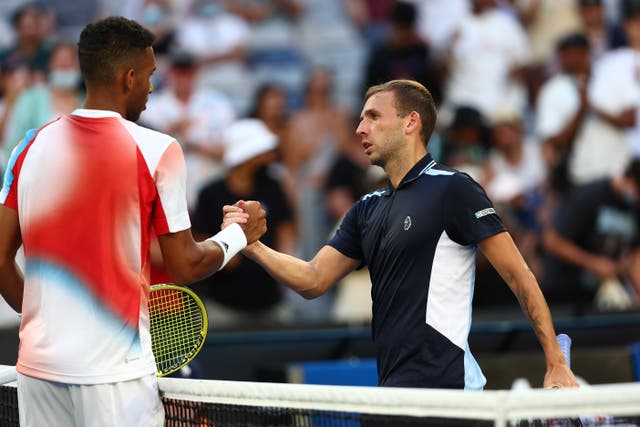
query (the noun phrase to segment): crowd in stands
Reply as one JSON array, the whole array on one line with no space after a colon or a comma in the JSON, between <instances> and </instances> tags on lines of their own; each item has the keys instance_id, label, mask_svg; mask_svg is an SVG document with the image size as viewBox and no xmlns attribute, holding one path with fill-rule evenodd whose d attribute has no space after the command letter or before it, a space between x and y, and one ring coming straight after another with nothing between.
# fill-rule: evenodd
<instances>
[{"instance_id":1,"label":"crowd in stands","mask_svg":"<svg viewBox=\"0 0 640 427\"><path fill-rule=\"evenodd\" d=\"M4 0L0 5L0 171L25 132L82 105L84 93L74 46L84 24L108 15L121 15L138 21L156 33L154 90L139 123L176 137L182 146L188 170L188 199L195 237L204 238L215 232L221 221L221 205L240 199L259 199L267 209L270 228L265 238L271 247L308 259L325 243L347 209L361 196L386 184L380 168L370 166L355 134L365 88L390 79L409 78L420 81L432 92L439 108L438 125L427 147L435 160L468 173L485 188L539 282L551 306L569 307L572 314L639 309L640 305L640 127L640 0L84 0L78 3L62 0ZM314 301L305 301L282 288L250 261L239 257L226 270L194 286L217 315L216 325L250 327L298 322L366 321L371 311L366 269L355 271L334 291ZM479 253L476 286L476 306L515 304L514 297ZM155 281L165 280L157 247Z\"/></svg>"}]
</instances>

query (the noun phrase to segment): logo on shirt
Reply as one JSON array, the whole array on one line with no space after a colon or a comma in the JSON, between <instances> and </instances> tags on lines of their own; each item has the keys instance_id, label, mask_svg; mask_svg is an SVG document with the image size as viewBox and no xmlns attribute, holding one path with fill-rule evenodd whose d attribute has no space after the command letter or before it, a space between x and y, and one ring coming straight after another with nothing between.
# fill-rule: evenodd
<instances>
[{"instance_id":1,"label":"logo on shirt","mask_svg":"<svg viewBox=\"0 0 640 427\"><path fill-rule=\"evenodd\" d=\"M490 214L496 214L496 212L494 208L488 208L475 212L474 214L477 219L479 219Z\"/></svg>"},{"instance_id":2,"label":"logo on shirt","mask_svg":"<svg viewBox=\"0 0 640 427\"><path fill-rule=\"evenodd\" d=\"M405 231L409 230L412 224L412 221L410 216L406 216L406 217L404 220L404 227L403 227Z\"/></svg>"}]
</instances>

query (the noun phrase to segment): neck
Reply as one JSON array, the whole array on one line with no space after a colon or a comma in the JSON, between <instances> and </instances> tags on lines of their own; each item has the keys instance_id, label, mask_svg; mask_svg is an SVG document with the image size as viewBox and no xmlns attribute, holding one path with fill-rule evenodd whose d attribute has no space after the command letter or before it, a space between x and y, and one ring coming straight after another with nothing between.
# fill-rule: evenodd
<instances>
[{"instance_id":1,"label":"neck","mask_svg":"<svg viewBox=\"0 0 640 427\"><path fill-rule=\"evenodd\" d=\"M393 187L397 188L401 181L407 174L426 154L426 148L421 145L415 149L414 149L412 153L404 153L388 161L383 167Z\"/></svg>"},{"instance_id":2,"label":"neck","mask_svg":"<svg viewBox=\"0 0 640 427\"><path fill-rule=\"evenodd\" d=\"M92 89L87 88L87 93L86 100L84 104L84 108L91 109L113 111L119 113L122 117L126 117L126 108L123 104L123 102L117 99L109 90L92 88Z\"/></svg>"}]
</instances>

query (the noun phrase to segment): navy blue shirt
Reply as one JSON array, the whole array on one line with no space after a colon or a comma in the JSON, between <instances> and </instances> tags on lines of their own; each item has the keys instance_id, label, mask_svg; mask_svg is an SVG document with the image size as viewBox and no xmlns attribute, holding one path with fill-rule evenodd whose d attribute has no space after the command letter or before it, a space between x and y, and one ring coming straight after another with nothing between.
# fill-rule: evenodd
<instances>
[{"instance_id":1,"label":"navy blue shirt","mask_svg":"<svg viewBox=\"0 0 640 427\"><path fill-rule=\"evenodd\" d=\"M372 284L373 317L372 331L377 353L378 376L379 386L481 389L487 381L469 350L467 341L471 322L471 311L475 274L476 243L506 230L484 190L467 175L437 163L428 154L412 168L395 190L390 186L362 197L347 213L335 235L328 244L346 256L359 260L369 268Z\"/></svg>"}]
</instances>

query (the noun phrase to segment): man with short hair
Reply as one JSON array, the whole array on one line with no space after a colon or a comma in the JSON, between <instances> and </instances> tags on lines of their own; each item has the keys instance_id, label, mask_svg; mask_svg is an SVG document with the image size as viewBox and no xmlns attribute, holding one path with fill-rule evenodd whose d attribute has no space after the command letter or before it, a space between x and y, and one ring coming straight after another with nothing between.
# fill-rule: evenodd
<instances>
[{"instance_id":1,"label":"man with short hair","mask_svg":"<svg viewBox=\"0 0 640 427\"><path fill-rule=\"evenodd\" d=\"M371 163L383 167L389 178L388 187L364 196L349 210L333 238L308 262L275 251L259 242L247 247L243 253L263 266L274 278L307 298L314 298L322 294L357 266L367 265L371 274L373 310L372 329L377 356L379 386L473 389L482 389L486 381L468 346L475 267L475 248L480 248L516 295L544 350L546 362L545 387L578 386L558 344L550 313L538 285L482 188L466 174L436 163L425 150L436 121L436 109L429 91L416 81L396 80L369 88L357 131L363 148ZM225 221L241 221L244 203L240 202L233 206L224 206Z\"/></svg>"},{"instance_id":2,"label":"man with short hair","mask_svg":"<svg viewBox=\"0 0 640 427\"><path fill-rule=\"evenodd\" d=\"M67 425L122 426L162 426L165 418L158 391L149 327L149 242L152 229L157 233L168 275L177 283L189 283L214 273L248 242L258 239L266 229L263 212L256 202L249 202L250 222L234 225L198 244L193 240L186 203L184 159L178 143L172 137L135 125L153 89L149 79L155 68L152 34L134 21L112 17L88 25L79 37L79 59L87 90L86 106L27 133L11 154L0 197L0 293L15 310L22 313L18 361L18 400L21 426ZM24 277L14 261L17 249L22 243L26 261Z\"/></svg>"}]
</instances>

